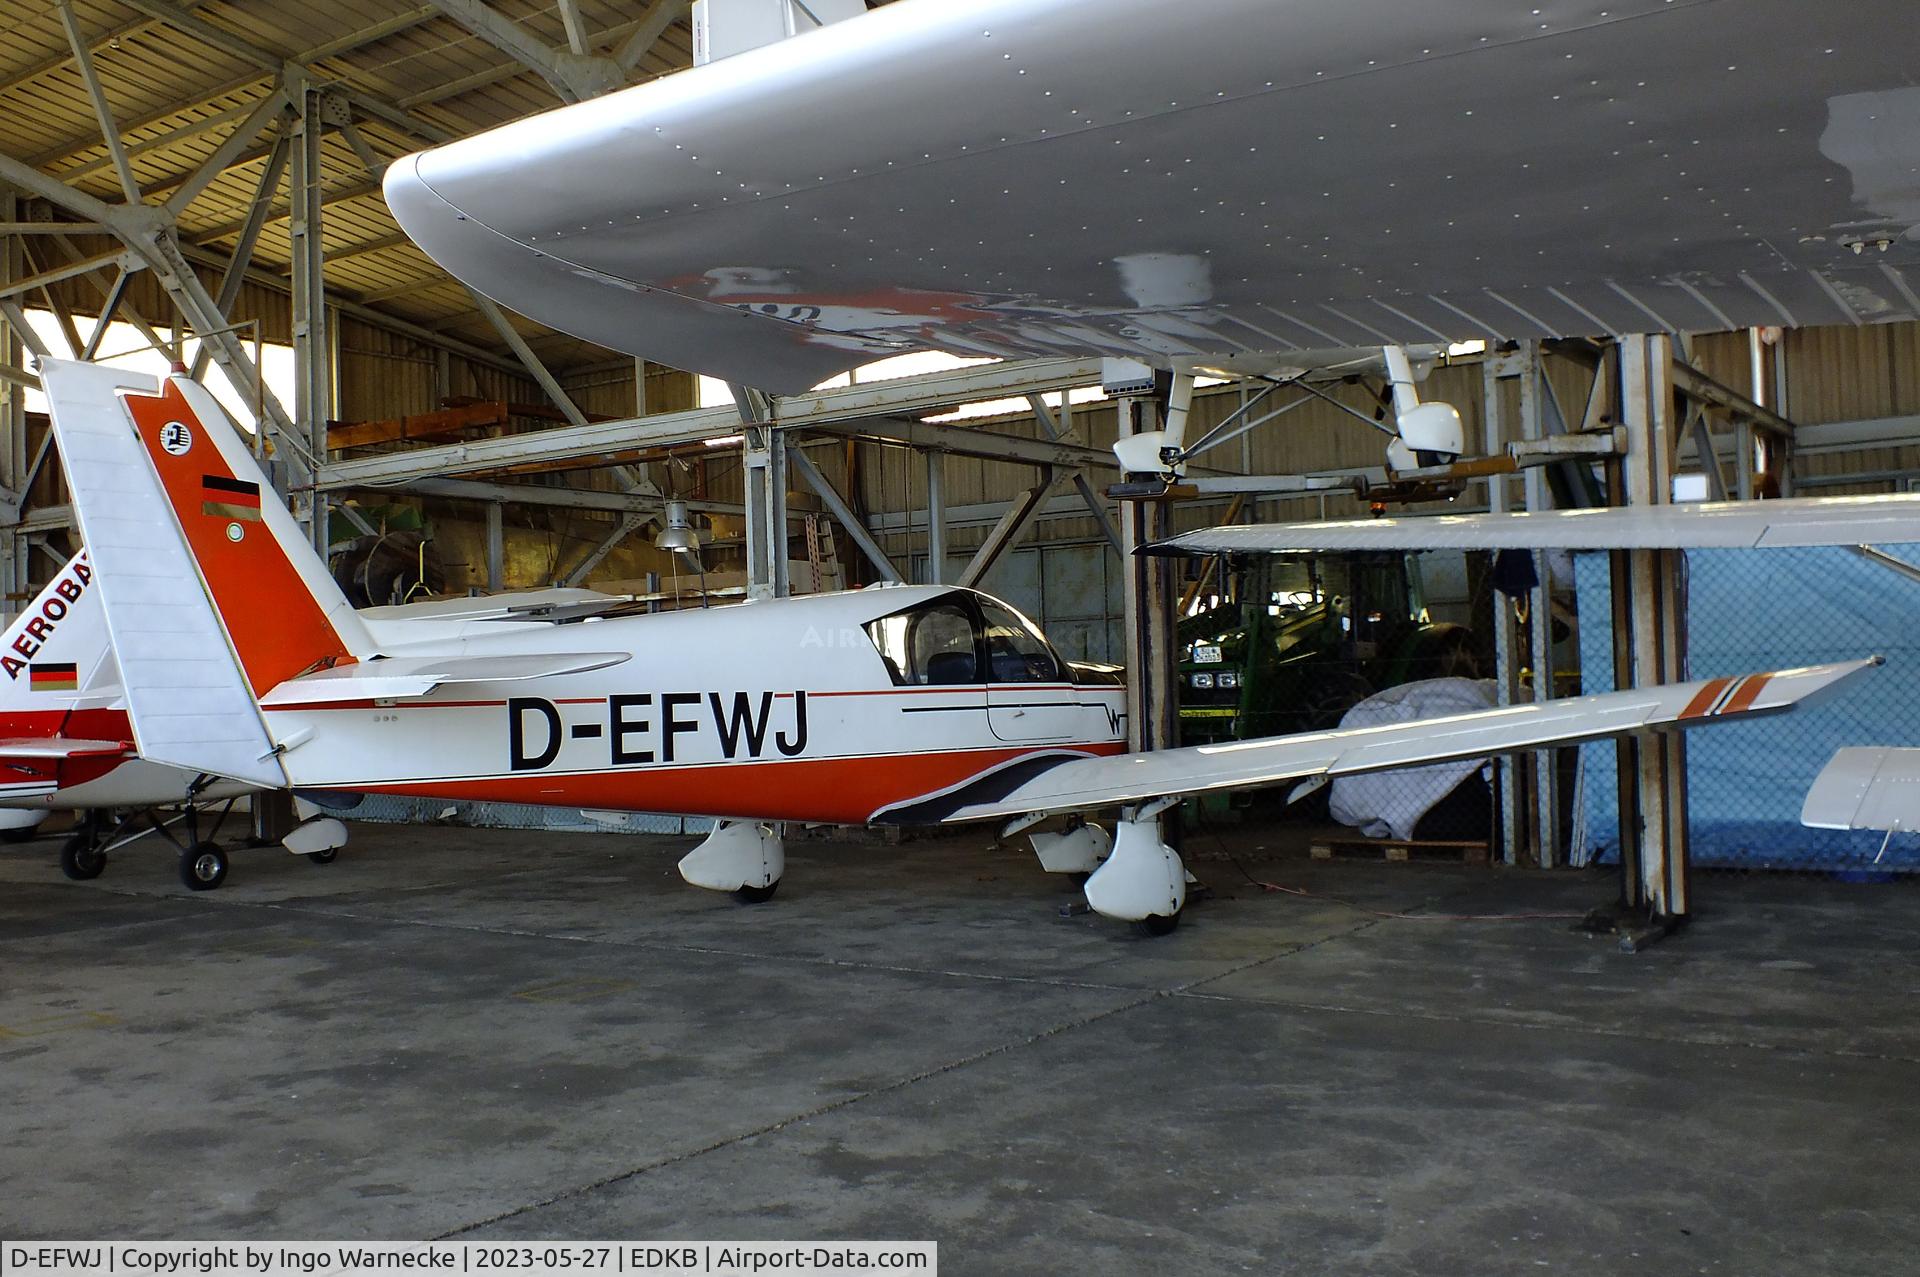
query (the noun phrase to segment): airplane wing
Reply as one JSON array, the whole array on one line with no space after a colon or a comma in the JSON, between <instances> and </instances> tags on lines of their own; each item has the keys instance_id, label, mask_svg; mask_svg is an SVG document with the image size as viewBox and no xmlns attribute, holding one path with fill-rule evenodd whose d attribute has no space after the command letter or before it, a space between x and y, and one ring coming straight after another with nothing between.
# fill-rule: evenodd
<instances>
[{"instance_id":1,"label":"airplane wing","mask_svg":"<svg viewBox=\"0 0 1920 1277\"><path fill-rule=\"evenodd\" d=\"M875 812L871 820L883 824L940 823L1089 809L1167 796L1272 785L1309 777L1333 777L1566 744L1658 728L1686 728L1791 709L1881 661L1877 658L1555 700L1407 723L1094 758L1047 756L1007 769L954 792Z\"/></svg>"},{"instance_id":2,"label":"airplane wing","mask_svg":"<svg viewBox=\"0 0 1920 1277\"><path fill-rule=\"evenodd\" d=\"M1920 206L1910 177L1920 151L1920 88L1912 78L1912 0L1616 0L1605 7L1403 0L981 0L947 3L899 3L748 53L501 127L394 163L384 185L403 228L450 273L533 319L624 352L786 394L903 349L1010 358L1119 355L1166 365L1329 346L1871 322L1920 316Z\"/></svg>"},{"instance_id":3,"label":"airplane wing","mask_svg":"<svg viewBox=\"0 0 1920 1277\"><path fill-rule=\"evenodd\" d=\"M1909 830L1920 828L1920 748L1850 747L1839 750L1810 787L1801 815L1803 825L1834 829Z\"/></svg>"},{"instance_id":4,"label":"airplane wing","mask_svg":"<svg viewBox=\"0 0 1920 1277\"><path fill-rule=\"evenodd\" d=\"M632 659L626 652L581 653L478 656L393 657L320 671L282 682L260 698L261 707L269 709L335 704L376 699L410 699L424 696L443 684L488 683L562 676L606 668Z\"/></svg>"},{"instance_id":5,"label":"airplane wing","mask_svg":"<svg viewBox=\"0 0 1920 1277\"><path fill-rule=\"evenodd\" d=\"M1890 494L1527 512L1512 512L1214 527L1182 534L1143 548L1140 553L1159 555L1314 552L1334 550L1376 550L1544 548L1591 549L1745 548L1843 546L1920 541L1920 495Z\"/></svg>"}]
</instances>

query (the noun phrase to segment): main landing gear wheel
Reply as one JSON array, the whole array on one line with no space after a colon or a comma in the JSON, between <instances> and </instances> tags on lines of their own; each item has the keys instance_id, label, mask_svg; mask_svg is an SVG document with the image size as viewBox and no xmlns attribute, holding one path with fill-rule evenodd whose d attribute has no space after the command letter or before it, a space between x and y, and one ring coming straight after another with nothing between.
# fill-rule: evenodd
<instances>
[{"instance_id":1,"label":"main landing gear wheel","mask_svg":"<svg viewBox=\"0 0 1920 1277\"><path fill-rule=\"evenodd\" d=\"M777 879L765 886L743 886L730 893L737 902L744 905L754 905L767 903L774 897L781 880Z\"/></svg>"},{"instance_id":2,"label":"main landing gear wheel","mask_svg":"<svg viewBox=\"0 0 1920 1277\"><path fill-rule=\"evenodd\" d=\"M203 891L216 888L223 882L228 870L228 859L223 849L213 842L200 842L180 853L179 868L182 881L190 890Z\"/></svg>"},{"instance_id":3,"label":"main landing gear wheel","mask_svg":"<svg viewBox=\"0 0 1920 1277\"><path fill-rule=\"evenodd\" d=\"M315 865L325 865L333 863L339 854L338 848L329 848L323 850L304 854L306 860Z\"/></svg>"},{"instance_id":4,"label":"main landing gear wheel","mask_svg":"<svg viewBox=\"0 0 1920 1277\"><path fill-rule=\"evenodd\" d=\"M1178 927L1181 915L1179 912L1171 915L1151 915L1135 923L1140 931L1147 936L1158 937L1170 934Z\"/></svg>"},{"instance_id":5,"label":"main landing gear wheel","mask_svg":"<svg viewBox=\"0 0 1920 1277\"><path fill-rule=\"evenodd\" d=\"M64 843L60 855L60 865L65 876L72 880L83 881L97 878L105 868L107 857L90 834L84 831L73 835Z\"/></svg>"}]
</instances>

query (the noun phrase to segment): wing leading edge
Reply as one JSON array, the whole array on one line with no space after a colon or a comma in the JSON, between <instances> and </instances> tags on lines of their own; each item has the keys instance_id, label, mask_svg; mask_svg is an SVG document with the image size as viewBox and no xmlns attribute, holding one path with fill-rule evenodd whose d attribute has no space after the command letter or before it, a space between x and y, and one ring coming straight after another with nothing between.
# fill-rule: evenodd
<instances>
[{"instance_id":1,"label":"wing leading edge","mask_svg":"<svg viewBox=\"0 0 1920 1277\"><path fill-rule=\"evenodd\" d=\"M1144 554L1301 553L1341 550L1559 548L1579 550L1626 549L1759 548L1839 546L1920 541L1920 495L1885 494L1531 512L1511 512L1260 525L1229 525L1197 530L1142 548Z\"/></svg>"},{"instance_id":2,"label":"wing leading edge","mask_svg":"<svg viewBox=\"0 0 1920 1277\"><path fill-rule=\"evenodd\" d=\"M1175 795L1274 785L1297 779L1339 776L1568 744L1660 728L1682 729L1790 710L1883 661L1875 658L1548 701L1408 723L1104 757L1038 761L1032 769L1007 771L951 794L880 810L870 819L881 824L942 823L1081 810Z\"/></svg>"}]
</instances>

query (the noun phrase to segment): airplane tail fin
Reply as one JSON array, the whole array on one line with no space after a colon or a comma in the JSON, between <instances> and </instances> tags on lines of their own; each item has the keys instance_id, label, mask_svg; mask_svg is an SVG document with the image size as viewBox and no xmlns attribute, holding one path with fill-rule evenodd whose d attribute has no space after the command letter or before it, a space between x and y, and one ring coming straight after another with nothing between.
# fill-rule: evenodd
<instances>
[{"instance_id":1,"label":"airplane tail fin","mask_svg":"<svg viewBox=\"0 0 1920 1277\"><path fill-rule=\"evenodd\" d=\"M88 691L118 681L104 619L92 586L94 572L84 549L65 564L0 637L0 732L35 735L40 727L55 733L67 714L85 701Z\"/></svg>"},{"instance_id":2,"label":"airplane tail fin","mask_svg":"<svg viewBox=\"0 0 1920 1277\"><path fill-rule=\"evenodd\" d=\"M376 644L300 526L275 495L263 472L216 399L198 383L178 373L165 380L158 395L127 394L123 401L209 594L256 696L299 674L365 659Z\"/></svg>"},{"instance_id":3,"label":"airplane tail fin","mask_svg":"<svg viewBox=\"0 0 1920 1277\"><path fill-rule=\"evenodd\" d=\"M269 787L287 783L258 704L260 694L301 673L353 663L374 654L373 641L209 393L186 377L155 379L88 364L44 359L42 378L110 637L122 673L134 734L143 757Z\"/></svg>"}]
</instances>

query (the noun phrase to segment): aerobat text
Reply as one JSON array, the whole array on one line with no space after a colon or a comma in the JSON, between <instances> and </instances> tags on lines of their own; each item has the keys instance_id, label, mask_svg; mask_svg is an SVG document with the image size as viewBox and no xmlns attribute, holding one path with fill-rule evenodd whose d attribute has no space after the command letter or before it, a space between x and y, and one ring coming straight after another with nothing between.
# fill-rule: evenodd
<instances>
[{"instance_id":1,"label":"aerobat text","mask_svg":"<svg viewBox=\"0 0 1920 1277\"><path fill-rule=\"evenodd\" d=\"M92 579L92 570L83 553L70 564L68 572L37 599L37 614L28 618L0 656L0 665L10 680L17 680L28 667L28 661L38 653L83 594Z\"/></svg>"},{"instance_id":2,"label":"aerobat text","mask_svg":"<svg viewBox=\"0 0 1920 1277\"><path fill-rule=\"evenodd\" d=\"M506 703L510 768L515 771L539 770L555 763L566 740L605 740L611 766L673 764L700 735L715 741L723 759L759 759L772 754L795 758L805 751L808 738L807 692L680 692L615 694L602 701L558 703L537 697L510 698Z\"/></svg>"}]
</instances>

